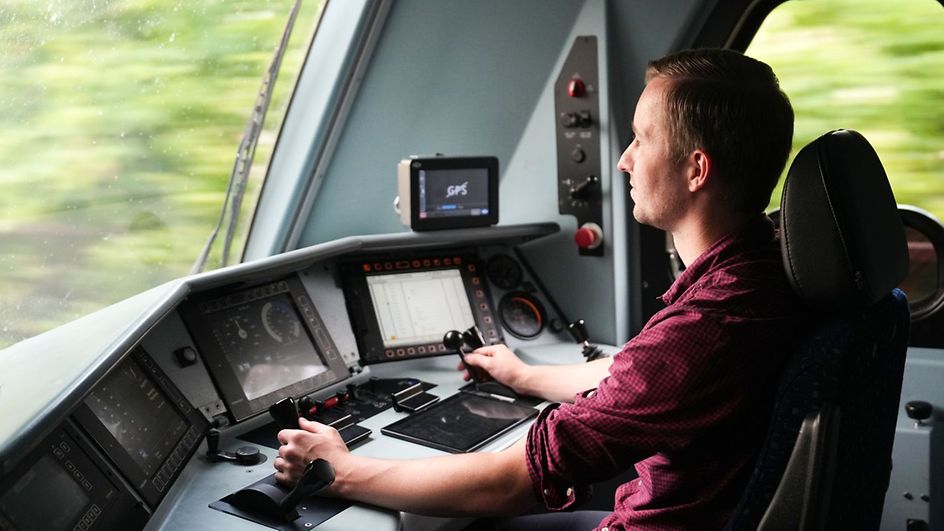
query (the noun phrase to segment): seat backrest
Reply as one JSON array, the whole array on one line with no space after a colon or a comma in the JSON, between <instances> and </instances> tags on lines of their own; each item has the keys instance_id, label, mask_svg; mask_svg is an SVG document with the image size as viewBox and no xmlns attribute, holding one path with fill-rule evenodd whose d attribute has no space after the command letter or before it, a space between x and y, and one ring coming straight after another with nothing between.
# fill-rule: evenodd
<instances>
[{"instance_id":1,"label":"seat backrest","mask_svg":"<svg viewBox=\"0 0 944 531\"><path fill-rule=\"evenodd\" d=\"M878 529L888 479L910 318L904 293L894 287L904 278L909 264L904 231L884 169L870 144L856 131L836 130L819 137L798 153L786 177L780 211L781 243L785 267L795 292L816 312L816 324L789 359L781 381L768 434L749 484L726 529Z\"/></svg>"}]
</instances>

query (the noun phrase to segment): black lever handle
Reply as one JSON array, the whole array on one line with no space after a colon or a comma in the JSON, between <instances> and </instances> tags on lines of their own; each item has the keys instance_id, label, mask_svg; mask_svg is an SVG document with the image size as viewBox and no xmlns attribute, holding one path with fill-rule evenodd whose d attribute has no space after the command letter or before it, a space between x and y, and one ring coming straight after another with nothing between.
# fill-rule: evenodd
<instances>
[{"instance_id":1,"label":"black lever handle","mask_svg":"<svg viewBox=\"0 0 944 531\"><path fill-rule=\"evenodd\" d=\"M464 341L462 335L459 331L455 330L448 330L444 335L443 339L443 343L448 349L456 351L461 351L464 344Z\"/></svg>"},{"instance_id":2,"label":"black lever handle","mask_svg":"<svg viewBox=\"0 0 944 531\"><path fill-rule=\"evenodd\" d=\"M269 413L282 429L298 429L299 425L298 421L299 415L298 408L293 397L287 397L278 401L269 408Z\"/></svg>"},{"instance_id":3,"label":"black lever handle","mask_svg":"<svg viewBox=\"0 0 944 531\"><path fill-rule=\"evenodd\" d=\"M479 367L465 363L463 348L467 347L473 350L483 346L480 335L474 326L464 332L453 330L448 331L444 334L443 343L446 347L456 352L462 360L465 367L473 381L477 383L488 382L491 378L487 371Z\"/></svg>"},{"instance_id":4,"label":"black lever handle","mask_svg":"<svg viewBox=\"0 0 944 531\"><path fill-rule=\"evenodd\" d=\"M208 431L206 437L207 447L206 457L212 461L230 461L241 465L250 466L258 464L264 461L265 457L259 452L258 448L247 446L240 447L234 452L223 451L219 450L220 430L213 428Z\"/></svg>"},{"instance_id":5,"label":"black lever handle","mask_svg":"<svg viewBox=\"0 0 944 531\"><path fill-rule=\"evenodd\" d=\"M279 509L283 514L287 514L293 511L300 501L305 498L313 495L332 484L335 479L335 473L332 466L326 460L318 458L308 464L302 476L293 489L279 504Z\"/></svg>"},{"instance_id":6,"label":"black lever handle","mask_svg":"<svg viewBox=\"0 0 944 531\"><path fill-rule=\"evenodd\" d=\"M589 336L587 330L585 321L583 319L579 319L568 324L567 329L571 336L572 336L576 343L581 344L589 341Z\"/></svg>"},{"instance_id":7,"label":"black lever handle","mask_svg":"<svg viewBox=\"0 0 944 531\"><path fill-rule=\"evenodd\" d=\"M589 335L587 330L585 321L581 318L568 324L567 329L570 334L574 338L575 342L583 346L582 353L588 362L598 359L605 356L601 349L589 341Z\"/></svg>"},{"instance_id":8,"label":"black lever handle","mask_svg":"<svg viewBox=\"0 0 944 531\"><path fill-rule=\"evenodd\" d=\"M220 432L217 428L212 428L206 433L207 451L207 456L215 456L219 450L219 446Z\"/></svg>"},{"instance_id":9,"label":"black lever handle","mask_svg":"<svg viewBox=\"0 0 944 531\"><path fill-rule=\"evenodd\" d=\"M474 350L484 346L484 341L478 328L474 325L462 333L462 337L466 345L472 350Z\"/></svg>"}]
</instances>

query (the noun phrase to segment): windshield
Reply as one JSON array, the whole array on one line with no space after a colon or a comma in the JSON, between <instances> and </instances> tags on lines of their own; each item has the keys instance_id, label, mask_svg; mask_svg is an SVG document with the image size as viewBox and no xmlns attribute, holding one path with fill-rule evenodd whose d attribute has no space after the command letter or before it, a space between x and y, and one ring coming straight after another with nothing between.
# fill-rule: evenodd
<instances>
[{"instance_id":1,"label":"windshield","mask_svg":"<svg viewBox=\"0 0 944 531\"><path fill-rule=\"evenodd\" d=\"M6 0L0 8L0 165L0 342L1 348L171 279L187 274L217 221L240 140L294 1L276 0L186 2L178 0ZM304 1L287 47L251 169L231 255L238 259L275 139L324 1ZM219 243L205 268L219 266Z\"/></svg>"}]
</instances>

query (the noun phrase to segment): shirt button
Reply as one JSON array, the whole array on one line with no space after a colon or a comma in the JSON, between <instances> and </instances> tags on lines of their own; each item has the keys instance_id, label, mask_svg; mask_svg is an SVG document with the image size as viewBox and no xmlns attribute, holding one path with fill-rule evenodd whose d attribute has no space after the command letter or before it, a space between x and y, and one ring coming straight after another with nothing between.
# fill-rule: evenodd
<instances>
[{"instance_id":1,"label":"shirt button","mask_svg":"<svg viewBox=\"0 0 944 531\"><path fill-rule=\"evenodd\" d=\"M568 487L566 491L566 495L568 498L573 496L574 490L573 492L573 488Z\"/></svg>"},{"instance_id":2,"label":"shirt button","mask_svg":"<svg viewBox=\"0 0 944 531\"><path fill-rule=\"evenodd\" d=\"M550 494L550 493L549 489L545 489L544 488L543 493L545 496L549 496Z\"/></svg>"}]
</instances>

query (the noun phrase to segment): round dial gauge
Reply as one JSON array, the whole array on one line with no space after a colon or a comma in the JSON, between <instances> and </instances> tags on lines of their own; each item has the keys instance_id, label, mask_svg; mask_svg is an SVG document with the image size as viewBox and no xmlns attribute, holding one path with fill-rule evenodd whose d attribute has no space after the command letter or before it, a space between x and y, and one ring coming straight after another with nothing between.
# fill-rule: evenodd
<instances>
[{"instance_id":1,"label":"round dial gauge","mask_svg":"<svg viewBox=\"0 0 944 531\"><path fill-rule=\"evenodd\" d=\"M266 302L261 309L261 318L263 326L267 333L276 341L283 344L289 344L299 337L301 330L301 324L294 310L285 303L276 301L277 302Z\"/></svg>"},{"instance_id":2,"label":"round dial gauge","mask_svg":"<svg viewBox=\"0 0 944 531\"><path fill-rule=\"evenodd\" d=\"M235 352L239 352L244 344L254 341L257 336L255 325L244 315L234 313L223 319L215 332L224 350Z\"/></svg>"},{"instance_id":3,"label":"round dial gauge","mask_svg":"<svg viewBox=\"0 0 944 531\"><path fill-rule=\"evenodd\" d=\"M518 338L527 339L535 337L542 331L545 321L544 310L540 303L529 294L522 292L513 292L507 294L500 300L498 310L499 317L504 328L510 333Z\"/></svg>"},{"instance_id":4,"label":"round dial gauge","mask_svg":"<svg viewBox=\"0 0 944 531\"><path fill-rule=\"evenodd\" d=\"M519 286L522 280L522 271L518 263L511 257L505 254L497 254L490 258L487 264L487 275L490 281L496 286L506 290L510 290Z\"/></svg>"}]
</instances>

